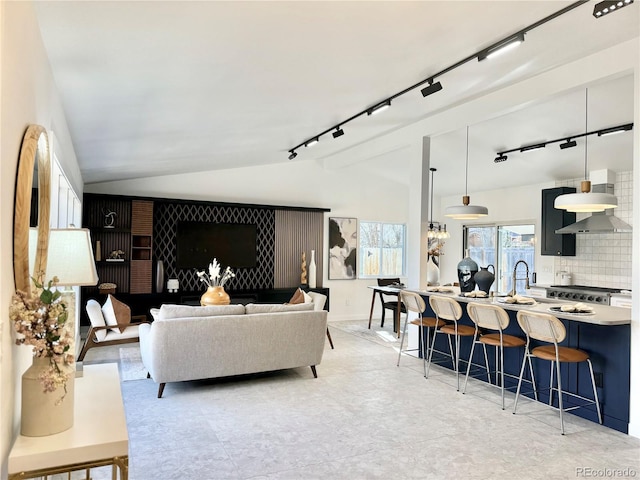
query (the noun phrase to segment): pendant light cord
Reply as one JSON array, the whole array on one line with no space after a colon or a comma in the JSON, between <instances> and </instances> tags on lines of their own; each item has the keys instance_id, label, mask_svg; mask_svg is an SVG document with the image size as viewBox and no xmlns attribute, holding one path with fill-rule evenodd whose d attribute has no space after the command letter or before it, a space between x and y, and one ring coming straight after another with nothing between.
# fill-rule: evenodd
<instances>
[{"instance_id":1,"label":"pendant light cord","mask_svg":"<svg viewBox=\"0 0 640 480\"><path fill-rule=\"evenodd\" d=\"M468 174L469 152L469 128L467 125L466 132L466 156L465 177L465 196L469 195L468 194Z\"/></svg>"},{"instance_id":2,"label":"pendant light cord","mask_svg":"<svg viewBox=\"0 0 640 480\"><path fill-rule=\"evenodd\" d=\"M588 89L589 88L585 89L585 132L588 132ZM587 161L588 155L587 154L588 146L587 148L588 141L588 137L585 137L585 165L584 176L585 180L587 180L588 170L587 165Z\"/></svg>"},{"instance_id":3,"label":"pendant light cord","mask_svg":"<svg viewBox=\"0 0 640 480\"><path fill-rule=\"evenodd\" d=\"M431 185L430 198L431 196L430 203L430 228L434 227L433 226L433 196L434 176L435 168L431 168Z\"/></svg>"}]
</instances>

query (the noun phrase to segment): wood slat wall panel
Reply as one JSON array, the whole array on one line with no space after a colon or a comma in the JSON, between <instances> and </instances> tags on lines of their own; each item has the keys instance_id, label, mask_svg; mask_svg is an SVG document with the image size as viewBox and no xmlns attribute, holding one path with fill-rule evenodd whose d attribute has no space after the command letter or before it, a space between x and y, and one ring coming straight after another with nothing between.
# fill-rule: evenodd
<instances>
[{"instance_id":1,"label":"wood slat wall panel","mask_svg":"<svg viewBox=\"0 0 640 480\"><path fill-rule=\"evenodd\" d=\"M300 286L301 264L302 251L306 253L307 269L311 258L311 250L315 250L316 272L316 281L317 287L322 287L324 258L323 245L324 212L312 212L275 210L275 238L274 287L279 289Z\"/></svg>"},{"instance_id":2,"label":"wood slat wall panel","mask_svg":"<svg viewBox=\"0 0 640 480\"><path fill-rule=\"evenodd\" d=\"M130 293L134 294L139 293L151 293L152 273L152 262L147 260L131 260L131 278Z\"/></svg>"},{"instance_id":3,"label":"wood slat wall panel","mask_svg":"<svg viewBox=\"0 0 640 480\"><path fill-rule=\"evenodd\" d=\"M153 235L153 202L149 201L133 200L131 208L132 212L131 229L131 233L134 235Z\"/></svg>"}]
</instances>

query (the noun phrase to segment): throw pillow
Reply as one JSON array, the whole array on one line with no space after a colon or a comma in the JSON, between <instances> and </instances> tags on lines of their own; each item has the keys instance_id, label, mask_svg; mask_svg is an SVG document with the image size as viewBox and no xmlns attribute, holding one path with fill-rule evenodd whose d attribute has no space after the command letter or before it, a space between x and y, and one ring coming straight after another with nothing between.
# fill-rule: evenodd
<instances>
[{"instance_id":1,"label":"throw pillow","mask_svg":"<svg viewBox=\"0 0 640 480\"><path fill-rule=\"evenodd\" d=\"M299 287L295 292L293 296L291 298L288 303L291 304L298 304L305 303L304 293Z\"/></svg>"},{"instance_id":2,"label":"throw pillow","mask_svg":"<svg viewBox=\"0 0 640 480\"><path fill-rule=\"evenodd\" d=\"M119 301L110 294L102 308L104 318L107 326L112 326L111 331L123 333L131 321L131 311L129 306Z\"/></svg>"}]
</instances>

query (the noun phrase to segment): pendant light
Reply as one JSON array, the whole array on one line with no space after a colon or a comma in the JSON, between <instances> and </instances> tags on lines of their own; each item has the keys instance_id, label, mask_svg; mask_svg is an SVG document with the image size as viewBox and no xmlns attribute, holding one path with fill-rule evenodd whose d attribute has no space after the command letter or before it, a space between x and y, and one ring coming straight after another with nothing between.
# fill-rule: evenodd
<instances>
[{"instance_id":1,"label":"pendant light","mask_svg":"<svg viewBox=\"0 0 640 480\"><path fill-rule=\"evenodd\" d=\"M446 231L446 225L442 226L443 225L434 226L433 217L433 203L434 181L434 172L438 170L432 167L430 168L431 174L431 180L430 193L431 197L430 202L430 213L429 228L427 234L427 239L435 239L442 240L450 238L450 234Z\"/></svg>"},{"instance_id":2,"label":"pendant light","mask_svg":"<svg viewBox=\"0 0 640 480\"><path fill-rule=\"evenodd\" d=\"M470 205L470 198L467 193L468 179L469 147L469 128L467 125L466 138L466 155L465 178L465 194L463 197L462 205L459 205L447 207L445 216L458 220L474 220L488 215L488 210L485 206Z\"/></svg>"},{"instance_id":3,"label":"pendant light","mask_svg":"<svg viewBox=\"0 0 640 480\"><path fill-rule=\"evenodd\" d=\"M588 150L587 148L588 136L585 136L585 147L584 178L586 179L581 182L581 193L576 193L561 195L556 198L553 205L557 209L562 209L569 212L584 213L602 212L607 209L615 208L618 206L617 197L607 193L591 192L591 182L587 179L588 173L587 164ZM587 115L588 97L588 88L585 91L585 131L588 131L588 119Z\"/></svg>"}]
</instances>

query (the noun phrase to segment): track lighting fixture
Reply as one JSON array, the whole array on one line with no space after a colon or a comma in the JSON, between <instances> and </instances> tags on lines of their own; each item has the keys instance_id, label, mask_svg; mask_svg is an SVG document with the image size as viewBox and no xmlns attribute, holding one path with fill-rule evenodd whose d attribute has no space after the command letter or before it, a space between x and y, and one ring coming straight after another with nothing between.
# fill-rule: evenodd
<instances>
[{"instance_id":1,"label":"track lighting fixture","mask_svg":"<svg viewBox=\"0 0 640 480\"><path fill-rule=\"evenodd\" d=\"M578 0L559 10L535 22L487 47L468 56L416 83L388 97L380 103L356 113L310 138L303 141L289 150L292 153L297 149L303 146L309 146L316 142L325 134L332 133L333 138L338 138L344 134L342 128L345 124L365 115L370 116L388 108L393 100L420 87L423 98L444 89L442 84L434 80L473 60L481 60L492 57L523 42L525 34L584 4L587 0ZM623 2L628 0L618 0Z\"/></svg>"},{"instance_id":2,"label":"track lighting fixture","mask_svg":"<svg viewBox=\"0 0 640 480\"><path fill-rule=\"evenodd\" d=\"M344 130L342 129L343 128L337 127L334 133L332 134L333 138L337 138L343 135L344 135Z\"/></svg>"},{"instance_id":3,"label":"track lighting fixture","mask_svg":"<svg viewBox=\"0 0 640 480\"><path fill-rule=\"evenodd\" d=\"M443 89L441 82L435 82L434 84L433 78L432 78L428 80L429 85L421 90L423 97L426 97Z\"/></svg>"},{"instance_id":4,"label":"track lighting fixture","mask_svg":"<svg viewBox=\"0 0 640 480\"><path fill-rule=\"evenodd\" d=\"M598 3L594 6L593 15L594 17L599 18L607 14L633 3L634 0L614 0L610 1L603 1Z\"/></svg>"},{"instance_id":5,"label":"track lighting fixture","mask_svg":"<svg viewBox=\"0 0 640 480\"><path fill-rule=\"evenodd\" d=\"M290 160L292 160L297 157L297 153L293 150L292 151L291 149L290 154L288 158Z\"/></svg>"},{"instance_id":6,"label":"track lighting fixture","mask_svg":"<svg viewBox=\"0 0 640 480\"><path fill-rule=\"evenodd\" d=\"M604 136L616 134L625 132L626 131L631 130L633 126L633 124L626 124L620 126L604 129L597 132L598 136Z\"/></svg>"},{"instance_id":7,"label":"track lighting fixture","mask_svg":"<svg viewBox=\"0 0 640 480\"><path fill-rule=\"evenodd\" d=\"M495 163L505 162L507 159L506 153L519 152L525 152L543 148L547 145L555 143L564 142L560 144L560 149L565 149L577 146L575 139L592 135L605 136L625 132L633 129L634 123L628 123L599 130L573 135L569 138L565 137L560 138L541 143L497 152L497 156L494 160Z\"/></svg>"},{"instance_id":8,"label":"track lighting fixture","mask_svg":"<svg viewBox=\"0 0 640 480\"><path fill-rule=\"evenodd\" d=\"M368 109L367 114L370 115L375 115L389 108L391 104L391 100L387 100L375 106Z\"/></svg>"},{"instance_id":9,"label":"track lighting fixture","mask_svg":"<svg viewBox=\"0 0 640 480\"><path fill-rule=\"evenodd\" d=\"M565 149L574 147L578 144L577 143L576 141L569 138L565 140L565 142L559 145L560 149Z\"/></svg>"},{"instance_id":10,"label":"track lighting fixture","mask_svg":"<svg viewBox=\"0 0 640 480\"><path fill-rule=\"evenodd\" d=\"M524 42L524 31L515 35L504 40L500 43L492 46L488 48L481 52L477 55L478 61L493 58L514 48Z\"/></svg>"},{"instance_id":11,"label":"track lighting fixture","mask_svg":"<svg viewBox=\"0 0 640 480\"><path fill-rule=\"evenodd\" d=\"M569 212L601 212L607 209L616 208L618 205L617 197L612 194L607 193L591 192L591 183L587 178L588 171L587 164L587 137L585 137L584 162L584 171L585 179L581 183L581 193L564 194L557 197L554 201L554 208L565 210ZM588 118L587 114L588 108L588 90L585 90L585 130L587 130L588 122Z\"/></svg>"},{"instance_id":12,"label":"track lighting fixture","mask_svg":"<svg viewBox=\"0 0 640 480\"><path fill-rule=\"evenodd\" d=\"M520 152L534 151L535 150L541 149L546 147L546 143L541 143L539 144L531 145L523 147L520 148Z\"/></svg>"}]
</instances>

